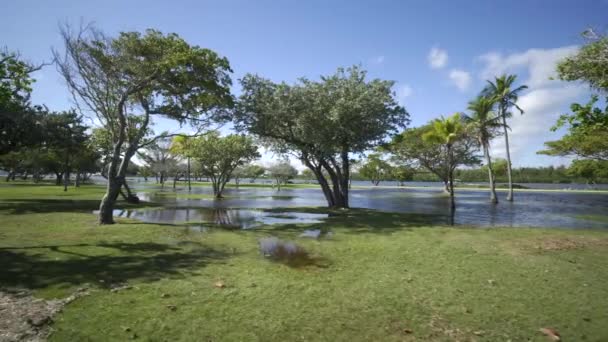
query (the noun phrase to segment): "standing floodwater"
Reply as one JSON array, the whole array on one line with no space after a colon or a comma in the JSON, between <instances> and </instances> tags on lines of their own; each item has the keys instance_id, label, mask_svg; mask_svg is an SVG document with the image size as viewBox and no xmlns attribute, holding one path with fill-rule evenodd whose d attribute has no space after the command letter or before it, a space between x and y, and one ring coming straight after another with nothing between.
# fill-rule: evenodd
<instances>
[{"instance_id":1,"label":"standing floodwater","mask_svg":"<svg viewBox=\"0 0 608 342\"><path fill-rule=\"evenodd\" d=\"M505 200L506 192L498 191L500 203L496 205L489 203L487 191L463 189L456 191L456 208L452 218L449 213L449 198L438 189L384 188L356 188L351 190L350 202L352 207L373 209L381 211L432 215L440 223L460 225L485 226L568 228L608 228L608 194L559 191L516 191L516 200L512 203ZM214 200L209 196L211 189L204 187L196 187L189 193L183 189L173 190L147 189L139 194L143 199L163 203L167 209L158 209L159 213L146 215L147 221L170 222L197 221L218 221L217 217L225 217L225 213L217 214L215 219L211 214L200 215L194 214L193 219L185 217L185 211L175 211L175 208L199 208L230 209L228 215L232 221L250 220L267 223L307 223L320 217L292 213L286 216L261 214L259 212L241 209L259 209L313 207L323 207L326 203L320 190L313 188L284 189L279 191L268 188L253 188L227 189L223 200ZM154 220L154 215L158 215L158 220Z\"/></svg>"}]
</instances>

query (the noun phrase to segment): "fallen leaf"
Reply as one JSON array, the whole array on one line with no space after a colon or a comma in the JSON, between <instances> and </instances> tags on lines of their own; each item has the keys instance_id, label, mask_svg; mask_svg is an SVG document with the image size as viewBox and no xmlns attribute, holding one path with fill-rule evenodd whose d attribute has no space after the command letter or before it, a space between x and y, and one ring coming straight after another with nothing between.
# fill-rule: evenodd
<instances>
[{"instance_id":1,"label":"fallen leaf","mask_svg":"<svg viewBox=\"0 0 608 342\"><path fill-rule=\"evenodd\" d=\"M484 331L474 331L473 334L477 336L482 336L484 333Z\"/></svg>"},{"instance_id":2,"label":"fallen leaf","mask_svg":"<svg viewBox=\"0 0 608 342\"><path fill-rule=\"evenodd\" d=\"M217 288L225 288L226 286L224 282L222 281L218 281L213 285Z\"/></svg>"},{"instance_id":3,"label":"fallen leaf","mask_svg":"<svg viewBox=\"0 0 608 342\"><path fill-rule=\"evenodd\" d=\"M553 341L561 341L561 337L559 333L555 330L551 328L540 328L539 331L545 335Z\"/></svg>"},{"instance_id":4,"label":"fallen leaf","mask_svg":"<svg viewBox=\"0 0 608 342\"><path fill-rule=\"evenodd\" d=\"M177 307L174 305L167 305L166 307L172 311L176 311Z\"/></svg>"},{"instance_id":5,"label":"fallen leaf","mask_svg":"<svg viewBox=\"0 0 608 342\"><path fill-rule=\"evenodd\" d=\"M402 331L407 334L411 334L414 332L412 331L414 330L410 329L407 328Z\"/></svg>"},{"instance_id":6,"label":"fallen leaf","mask_svg":"<svg viewBox=\"0 0 608 342\"><path fill-rule=\"evenodd\" d=\"M164 294L161 294L161 298L166 298L170 297L170 295L166 293L162 293Z\"/></svg>"}]
</instances>

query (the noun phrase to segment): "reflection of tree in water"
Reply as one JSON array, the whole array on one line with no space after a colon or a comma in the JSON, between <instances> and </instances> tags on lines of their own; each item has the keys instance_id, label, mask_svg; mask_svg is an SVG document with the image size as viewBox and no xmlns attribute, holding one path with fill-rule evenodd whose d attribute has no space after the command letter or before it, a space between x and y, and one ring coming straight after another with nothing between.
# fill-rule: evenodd
<instances>
[{"instance_id":1,"label":"reflection of tree in water","mask_svg":"<svg viewBox=\"0 0 608 342\"><path fill-rule=\"evenodd\" d=\"M244 212L240 210L221 208L216 208L212 209L201 211L202 220L214 224L232 228L248 228L251 224L255 222L255 218L252 214Z\"/></svg>"}]
</instances>

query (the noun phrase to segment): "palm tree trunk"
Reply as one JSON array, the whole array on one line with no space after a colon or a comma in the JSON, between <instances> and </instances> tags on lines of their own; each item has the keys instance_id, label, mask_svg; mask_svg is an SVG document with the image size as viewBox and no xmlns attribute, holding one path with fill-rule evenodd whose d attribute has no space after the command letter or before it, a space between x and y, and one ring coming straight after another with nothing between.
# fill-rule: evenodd
<instances>
[{"instance_id":1,"label":"palm tree trunk","mask_svg":"<svg viewBox=\"0 0 608 342\"><path fill-rule=\"evenodd\" d=\"M494 176L491 159L489 151L489 146L485 142L483 146L487 164L488 168L489 183L490 189L490 201L495 204L498 203L495 188Z\"/></svg>"},{"instance_id":2,"label":"palm tree trunk","mask_svg":"<svg viewBox=\"0 0 608 342\"><path fill-rule=\"evenodd\" d=\"M501 114L503 121L503 126L505 138L506 153L507 165L508 187L509 186L507 201L513 201L513 192L512 175L512 171L510 153L510 149L508 135L508 131L506 121L506 115L504 106L501 110Z\"/></svg>"},{"instance_id":3,"label":"palm tree trunk","mask_svg":"<svg viewBox=\"0 0 608 342\"><path fill-rule=\"evenodd\" d=\"M453 146L449 145L447 146L448 160L449 160L448 164L449 170L448 168L449 173L448 173L450 192L450 200L451 210L453 211L455 208L455 198L454 189L453 168L453 162L454 164L452 147Z\"/></svg>"}]
</instances>

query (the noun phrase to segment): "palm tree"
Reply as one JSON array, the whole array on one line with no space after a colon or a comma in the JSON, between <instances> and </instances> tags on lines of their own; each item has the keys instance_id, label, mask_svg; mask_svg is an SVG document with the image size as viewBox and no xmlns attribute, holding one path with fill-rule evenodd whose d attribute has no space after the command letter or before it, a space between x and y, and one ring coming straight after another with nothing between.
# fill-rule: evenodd
<instances>
[{"instance_id":1,"label":"palm tree","mask_svg":"<svg viewBox=\"0 0 608 342\"><path fill-rule=\"evenodd\" d=\"M511 117L512 115L510 108L515 107L522 115L524 112L516 103L520 93L529 88L525 85L522 85L516 88L512 89L514 83L517 77L516 75L508 75L504 74L499 77L495 77L494 82L488 80L488 85L483 94L488 96L495 97L497 102L498 115L502 118L502 123L504 131L507 162L507 170L509 189L507 200L512 202L513 198L512 169L508 135L507 117Z\"/></svg>"},{"instance_id":2,"label":"palm tree","mask_svg":"<svg viewBox=\"0 0 608 342\"><path fill-rule=\"evenodd\" d=\"M442 117L433 121L432 129L421 136L426 141L444 145L446 149L446 153L448 172L448 178L451 206L452 210L455 208L453 175L456 164L454 159L453 146L461 136L464 130L464 129L460 112L446 118Z\"/></svg>"},{"instance_id":3,"label":"palm tree","mask_svg":"<svg viewBox=\"0 0 608 342\"><path fill-rule=\"evenodd\" d=\"M490 199L492 203L498 203L495 187L495 180L489 148L490 146L490 140L496 136L498 130L502 125L500 122L501 117L496 115L493 111L494 106L496 102L495 98L480 95L474 100L469 102L468 109L472 114L465 118L471 131L482 146L488 169L490 190Z\"/></svg>"},{"instance_id":4,"label":"palm tree","mask_svg":"<svg viewBox=\"0 0 608 342\"><path fill-rule=\"evenodd\" d=\"M188 190L191 191L191 180L190 173L191 175L190 159L192 155L193 151L192 150L193 148L191 139L187 136L178 135L180 136L175 136L171 144L171 153L181 156L186 157L187 161L187 174Z\"/></svg>"}]
</instances>

